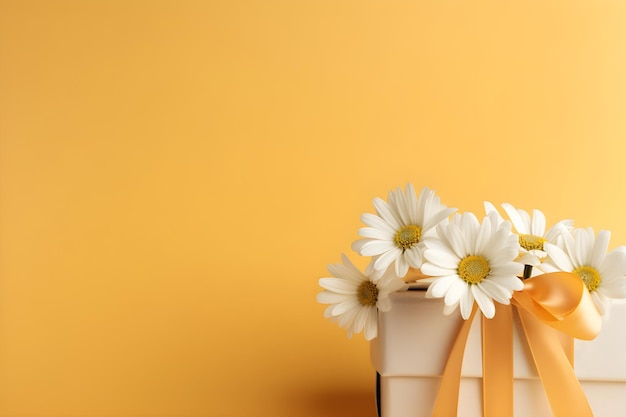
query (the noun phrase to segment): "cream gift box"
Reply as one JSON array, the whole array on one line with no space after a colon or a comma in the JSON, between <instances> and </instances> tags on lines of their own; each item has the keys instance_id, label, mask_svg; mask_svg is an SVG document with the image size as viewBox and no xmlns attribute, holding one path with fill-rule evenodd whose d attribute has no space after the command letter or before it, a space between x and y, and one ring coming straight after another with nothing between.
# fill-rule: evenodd
<instances>
[{"instance_id":1,"label":"cream gift box","mask_svg":"<svg viewBox=\"0 0 626 417\"><path fill-rule=\"evenodd\" d=\"M381 417L430 417L447 357L462 319L457 311L449 316L443 315L443 302L439 299L425 299L425 291L413 290L391 293L392 309L386 313L379 312L378 337L371 342L371 357L373 365L379 374L379 408ZM623 417L626 413L626 318L626 301L613 301L608 317L598 337L591 341L575 340L574 347L575 372L586 395L595 417ZM519 325L514 327L514 407L515 417L550 417L552 413L526 344L520 333ZM464 356L459 401L459 415L465 417L482 417L482 380L481 328L478 314L470 332Z\"/></svg>"}]
</instances>

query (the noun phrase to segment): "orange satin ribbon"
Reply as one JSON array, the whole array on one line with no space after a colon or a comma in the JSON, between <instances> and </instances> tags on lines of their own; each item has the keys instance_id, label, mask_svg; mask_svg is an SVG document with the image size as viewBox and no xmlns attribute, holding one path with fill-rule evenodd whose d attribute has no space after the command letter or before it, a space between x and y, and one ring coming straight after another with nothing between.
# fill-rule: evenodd
<instances>
[{"instance_id":1,"label":"orange satin ribbon","mask_svg":"<svg viewBox=\"0 0 626 417\"><path fill-rule=\"evenodd\" d=\"M558 272L540 275L524 281L524 289L513 294L511 305L496 304L496 313L493 319L482 317L483 363L483 412L485 417L500 417L513 416L513 307L517 310L534 361L552 410L555 417L594 417L581 386L573 371L573 338L591 340L599 333L602 320L582 280L572 273ZM477 309L475 305L469 319L463 322L446 363L432 417L448 417L457 416L462 362L466 343L470 328Z\"/></svg>"}]
</instances>

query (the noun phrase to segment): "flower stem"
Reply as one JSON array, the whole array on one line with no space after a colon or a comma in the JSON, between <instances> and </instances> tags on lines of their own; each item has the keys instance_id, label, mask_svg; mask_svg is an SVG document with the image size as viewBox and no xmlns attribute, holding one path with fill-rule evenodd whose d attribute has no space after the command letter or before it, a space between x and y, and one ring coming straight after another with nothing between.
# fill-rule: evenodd
<instances>
[{"instance_id":1,"label":"flower stem","mask_svg":"<svg viewBox=\"0 0 626 417\"><path fill-rule=\"evenodd\" d=\"M523 278L526 279L530 278L531 276L533 266L531 265L524 265Z\"/></svg>"}]
</instances>

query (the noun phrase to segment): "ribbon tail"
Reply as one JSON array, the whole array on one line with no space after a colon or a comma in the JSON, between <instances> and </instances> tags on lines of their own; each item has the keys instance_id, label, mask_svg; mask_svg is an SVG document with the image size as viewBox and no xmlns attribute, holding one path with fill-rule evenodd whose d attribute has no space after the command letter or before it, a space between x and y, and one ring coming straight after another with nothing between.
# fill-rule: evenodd
<instances>
[{"instance_id":1,"label":"ribbon tail","mask_svg":"<svg viewBox=\"0 0 626 417\"><path fill-rule=\"evenodd\" d=\"M452 348L441 379L441 382L433 410L432 417L448 417L457 416L462 363L466 344L470 329L478 307L475 304L468 320L464 320L458 333Z\"/></svg>"},{"instance_id":2,"label":"ribbon tail","mask_svg":"<svg viewBox=\"0 0 626 417\"><path fill-rule=\"evenodd\" d=\"M513 355L513 325L512 306L495 303L496 309L495 316L491 319L487 319L484 315L482 319L483 393L483 407L484 417L494 417L513 416L514 408L514 384Z\"/></svg>"},{"instance_id":3,"label":"ribbon tail","mask_svg":"<svg viewBox=\"0 0 626 417\"><path fill-rule=\"evenodd\" d=\"M568 355L563 349L556 332L548 327L525 309L518 309L523 329L539 375L552 410L554 417L593 417L593 413L580 384L576 377Z\"/></svg>"}]
</instances>

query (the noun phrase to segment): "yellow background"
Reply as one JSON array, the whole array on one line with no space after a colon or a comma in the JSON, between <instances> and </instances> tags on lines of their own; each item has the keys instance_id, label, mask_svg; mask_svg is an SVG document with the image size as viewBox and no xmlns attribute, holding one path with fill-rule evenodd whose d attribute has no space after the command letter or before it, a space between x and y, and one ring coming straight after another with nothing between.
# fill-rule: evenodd
<instances>
[{"instance_id":1,"label":"yellow background","mask_svg":"<svg viewBox=\"0 0 626 417\"><path fill-rule=\"evenodd\" d=\"M626 24L626 2L597 0L231 1L0 1L0 417L307 416L374 417L374 372L369 362L368 345L360 334L348 341L343 330L322 318L323 307L314 301L326 264L338 262L343 251L363 267L365 262L350 251L363 212L372 212L371 199L406 183L434 188L448 206L481 213L483 200L544 210L549 224L572 217L578 226L611 229L613 247L626 242Z\"/></svg>"}]
</instances>

